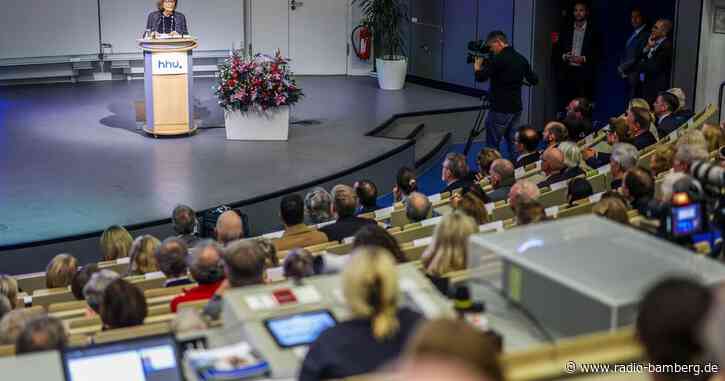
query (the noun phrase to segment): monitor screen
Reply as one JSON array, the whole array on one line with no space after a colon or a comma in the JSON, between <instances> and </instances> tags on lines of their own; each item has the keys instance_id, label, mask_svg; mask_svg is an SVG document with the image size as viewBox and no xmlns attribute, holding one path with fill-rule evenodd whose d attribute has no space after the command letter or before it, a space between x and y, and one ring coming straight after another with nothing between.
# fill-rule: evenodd
<instances>
[{"instance_id":1,"label":"monitor screen","mask_svg":"<svg viewBox=\"0 0 725 381\"><path fill-rule=\"evenodd\" d=\"M266 328L279 346L285 348L308 345L315 341L322 331L337 324L332 314L327 310L320 310L275 318L269 319L265 321Z\"/></svg>"},{"instance_id":2,"label":"monitor screen","mask_svg":"<svg viewBox=\"0 0 725 381\"><path fill-rule=\"evenodd\" d=\"M63 362L66 381L84 381L96 380L111 381L132 380L155 381L182 381L180 368L178 364L178 355L176 343L173 337L169 336L157 336L78 348L68 348L63 353Z\"/></svg>"},{"instance_id":3,"label":"monitor screen","mask_svg":"<svg viewBox=\"0 0 725 381\"><path fill-rule=\"evenodd\" d=\"M686 236L700 232L702 228L702 216L700 208L700 204L693 204L685 206L672 208L672 234L677 237Z\"/></svg>"}]
</instances>

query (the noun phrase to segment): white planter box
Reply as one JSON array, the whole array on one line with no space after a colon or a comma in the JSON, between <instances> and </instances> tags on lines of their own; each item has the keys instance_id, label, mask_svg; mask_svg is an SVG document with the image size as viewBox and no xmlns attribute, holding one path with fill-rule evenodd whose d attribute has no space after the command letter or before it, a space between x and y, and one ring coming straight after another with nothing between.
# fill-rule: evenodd
<instances>
[{"instance_id":1,"label":"white planter box","mask_svg":"<svg viewBox=\"0 0 725 381\"><path fill-rule=\"evenodd\" d=\"M288 140L290 106L284 106L276 109L270 109L265 112L251 112L243 113L239 111L225 111L225 122L226 136L228 140L272 141L284 141Z\"/></svg>"},{"instance_id":2,"label":"white planter box","mask_svg":"<svg viewBox=\"0 0 725 381\"><path fill-rule=\"evenodd\" d=\"M401 60L390 60L376 59L376 65L378 73L378 79L379 87L384 90L399 90L404 87L407 73L407 60L404 56Z\"/></svg>"}]
</instances>

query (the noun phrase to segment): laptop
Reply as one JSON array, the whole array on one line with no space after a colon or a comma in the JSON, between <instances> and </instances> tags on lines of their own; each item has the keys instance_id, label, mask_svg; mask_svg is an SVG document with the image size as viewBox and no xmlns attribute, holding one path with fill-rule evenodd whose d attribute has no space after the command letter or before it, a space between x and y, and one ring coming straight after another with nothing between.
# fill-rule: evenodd
<instances>
[{"instance_id":1,"label":"laptop","mask_svg":"<svg viewBox=\"0 0 725 381\"><path fill-rule=\"evenodd\" d=\"M88 381L92 380L113 381L127 381L131 380L148 381L179 381L183 380L177 343L172 335L160 335L133 339L129 340L77 348L66 348L62 353L62 360L66 381Z\"/></svg>"}]
</instances>

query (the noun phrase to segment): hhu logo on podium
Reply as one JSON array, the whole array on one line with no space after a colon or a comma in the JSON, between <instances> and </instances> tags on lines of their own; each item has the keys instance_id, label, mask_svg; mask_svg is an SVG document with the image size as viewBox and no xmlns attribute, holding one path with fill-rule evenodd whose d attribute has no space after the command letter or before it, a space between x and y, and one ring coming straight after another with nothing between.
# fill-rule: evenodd
<instances>
[{"instance_id":1,"label":"hhu logo on podium","mask_svg":"<svg viewBox=\"0 0 725 381\"><path fill-rule=\"evenodd\" d=\"M152 74L157 75L187 74L188 58L187 53L173 52L175 53L152 53Z\"/></svg>"}]
</instances>

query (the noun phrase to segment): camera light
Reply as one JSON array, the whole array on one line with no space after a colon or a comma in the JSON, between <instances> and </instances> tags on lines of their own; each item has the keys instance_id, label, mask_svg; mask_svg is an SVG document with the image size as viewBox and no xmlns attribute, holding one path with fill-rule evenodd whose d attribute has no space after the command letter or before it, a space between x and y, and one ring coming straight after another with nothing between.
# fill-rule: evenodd
<instances>
[{"instance_id":1,"label":"camera light","mask_svg":"<svg viewBox=\"0 0 725 381\"><path fill-rule=\"evenodd\" d=\"M675 206L679 206L688 205L691 201L689 195L686 193L682 192L680 193L676 193L673 195L672 204Z\"/></svg>"}]
</instances>

